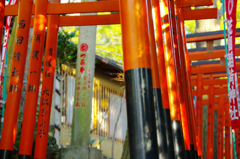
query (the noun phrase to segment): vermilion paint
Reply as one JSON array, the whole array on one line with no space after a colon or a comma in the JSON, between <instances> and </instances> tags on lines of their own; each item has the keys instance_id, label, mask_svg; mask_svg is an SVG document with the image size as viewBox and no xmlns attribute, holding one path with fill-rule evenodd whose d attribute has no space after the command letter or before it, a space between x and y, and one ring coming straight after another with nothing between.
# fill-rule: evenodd
<instances>
[{"instance_id":1,"label":"vermilion paint","mask_svg":"<svg viewBox=\"0 0 240 159\"><path fill-rule=\"evenodd\" d=\"M217 158L219 159L223 159L223 144L224 146L223 137L223 132L224 116L224 94L220 94L219 97L218 112L218 134L217 149Z\"/></svg>"},{"instance_id":2,"label":"vermilion paint","mask_svg":"<svg viewBox=\"0 0 240 159\"><path fill-rule=\"evenodd\" d=\"M166 68L167 86L168 88L169 102L171 114L171 120L176 120L181 121L179 98L177 84L176 78L177 79L175 72L175 67L174 58L172 52L172 45L170 33L169 21L169 17L168 12L169 14L167 0L163 0L161 3L161 15L163 20L162 21L162 25L164 41L163 45L164 47L165 66Z\"/></svg>"},{"instance_id":3,"label":"vermilion paint","mask_svg":"<svg viewBox=\"0 0 240 159\"><path fill-rule=\"evenodd\" d=\"M48 136L50 117L51 112L52 96L53 86L54 82L54 78L56 63L57 50L58 32L58 27L59 15L50 15L48 18L48 28L46 44L45 54L43 74L43 79L41 95L41 101L39 111L36 140L34 158L38 158L37 159L46 157L47 147ZM51 76L46 76L45 72L50 73Z\"/></svg>"},{"instance_id":4,"label":"vermilion paint","mask_svg":"<svg viewBox=\"0 0 240 159\"><path fill-rule=\"evenodd\" d=\"M172 17L170 10L170 3L168 0L165 0L161 1L161 11L162 23L163 39L164 53L166 70L167 84L169 100L170 112L171 120L172 124L173 138L175 157L180 158L185 158L186 156L185 148L184 144L183 133L181 129L181 116L180 105L178 88L177 83L177 78L176 71L177 73L177 68L175 64L175 59L176 61L174 54L173 37L171 37L171 25L172 25L170 20Z\"/></svg>"},{"instance_id":5,"label":"vermilion paint","mask_svg":"<svg viewBox=\"0 0 240 159\"><path fill-rule=\"evenodd\" d=\"M123 45L128 47L123 47L123 52L125 52L130 56L123 56L124 62L124 71L125 71L136 68L147 68L151 69L149 45L149 38L147 34L145 33L148 33L148 27L145 26L148 25L144 23L139 20L140 21L135 22L131 24L133 26L129 29L126 25L122 25L122 30L123 30L128 33L127 35L123 34ZM134 21L133 18L135 16L129 16L130 12L129 14L125 13L123 13L127 15L125 16L121 16L121 21L125 20L130 21L128 22ZM138 12L132 11L131 15L132 14L140 18L145 18L147 21L147 14L141 15L140 16ZM125 5L128 5L122 8L125 8L129 7L129 5L135 6L134 2ZM133 28L138 28L142 31L137 32L132 29ZM135 3L140 4L144 2L138 3L140 2L138 2ZM141 45L137 44L141 42ZM136 39L137 40L132 40L132 39ZM141 37L141 39L138 38ZM131 58L128 57L131 56ZM120 5L121 7L121 2Z\"/></svg>"},{"instance_id":6,"label":"vermilion paint","mask_svg":"<svg viewBox=\"0 0 240 159\"><path fill-rule=\"evenodd\" d=\"M125 74L126 94L128 106L128 121L129 139L130 155L131 159L135 159L144 158L148 156L158 159L158 149L156 132L155 113L153 101L152 73L151 69L150 54L149 40L148 31L148 25L147 18L148 20L147 7L146 0L133 0L129 1L121 0L120 3L121 27L122 27L123 50L124 68ZM148 139L144 138L147 134ZM148 127L147 131L144 129ZM149 145L149 141L151 144Z\"/></svg>"},{"instance_id":7,"label":"vermilion paint","mask_svg":"<svg viewBox=\"0 0 240 159\"><path fill-rule=\"evenodd\" d=\"M209 158L213 158L213 138L214 122L214 85L210 85L209 87L208 102L209 103L208 106L207 124L207 155Z\"/></svg>"},{"instance_id":8,"label":"vermilion paint","mask_svg":"<svg viewBox=\"0 0 240 159\"><path fill-rule=\"evenodd\" d=\"M22 133L20 143L19 155L26 155L30 156L32 153L32 148L35 126L35 122L36 116L37 106L39 91L40 79L42 68L42 61L44 45L45 37L46 17L47 7L48 1L46 0L36 0L35 5L34 27L33 30L32 45L31 49L30 62L28 76L27 88L26 95L24 112L22 128Z\"/></svg>"},{"instance_id":9,"label":"vermilion paint","mask_svg":"<svg viewBox=\"0 0 240 159\"><path fill-rule=\"evenodd\" d=\"M165 159L169 158L167 145L166 134L165 122L163 106L162 100L162 96L160 88L160 84L159 73L158 62L156 50L156 42L155 37L153 20L152 11L152 7L151 0L147 0L147 4L148 24L149 31L150 49L150 54L151 62L152 74L154 97L155 97L154 102L155 107L156 111L157 125L157 132L159 139L160 142L158 142L159 148L159 158ZM160 61L163 62L164 64L164 61Z\"/></svg>"},{"instance_id":10,"label":"vermilion paint","mask_svg":"<svg viewBox=\"0 0 240 159\"><path fill-rule=\"evenodd\" d=\"M169 109L169 100L167 91L167 84L166 73L164 57L163 41L162 34L162 30L161 15L160 11L159 0L152 0L152 4L154 8L154 16L155 14L154 21L154 25L156 37L157 49L158 66L159 72L160 84L162 95L163 108L168 109Z\"/></svg>"},{"instance_id":11,"label":"vermilion paint","mask_svg":"<svg viewBox=\"0 0 240 159\"><path fill-rule=\"evenodd\" d=\"M181 119L183 133L185 145L185 150L191 151L190 150L190 145L192 140L189 137L190 133L192 136L191 130L190 126L189 128L190 120L187 116L187 108L188 100L186 94L184 94L184 92L186 85L183 84L185 84L184 77L182 70L183 65L180 61L180 52L183 51L182 48L182 44L180 44L181 37L178 37L178 33L177 35L178 30L176 20L177 19L173 18L171 20L170 27L172 31L171 33L173 41L172 46L175 60L176 68L177 82L178 86L180 103ZM174 1L170 1L170 6L171 16L174 17L176 16L175 12L175 8Z\"/></svg>"},{"instance_id":12,"label":"vermilion paint","mask_svg":"<svg viewBox=\"0 0 240 159\"><path fill-rule=\"evenodd\" d=\"M160 83L161 93L162 97L163 113L165 121L166 135L166 136L168 151L169 158L174 158L174 151L172 133L172 129L171 125L169 101L167 83L166 73L165 64L165 60L164 55L162 31L161 15L160 11L159 0L152 0L152 4L154 12L154 25L156 38L157 48L158 68L159 69Z\"/></svg>"},{"instance_id":13,"label":"vermilion paint","mask_svg":"<svg viewBox=\"0 0 240 159\"><path fill-rule=\"evenodd\" d=\"M191 77L190 63L188 57L187 47L186 44L187 44L186 39L184 23L184 18L182 13L182 9L179 9L179 17L181 25L180 24L182 37L183 40L184 54L182 55L184 64L186 71L186 76L185 74L187 85L188 91L187 89L188 94L189 108L191 121L191 125L193 133L192 137L193 137L194 146L196 151L200 149L201 148L197 147L198 144L196 140L196 127L195 118L196 118L194 110L193 98L192 94L191 79L190 75Z\"/></svg>"},{"instance_id":14,"label":"vermilion paint","mask_svg":"<svg viewBox=\"0 0 240 159\"><path fill-rule=\"evenodd\" d=\"M8 90L7 99L6 103L7 103L5 114L5 118L3 126L2 135L1 139L0 150L6 150L13 151L15 141L16 133L16 128L18 117L19 108L22 90L24 72L26 59L27 48L28 44L28 40L30 25L31 16L33 0L21 0L19 4L18 23L17 22L18 27L17 28L14 49L14 53L16 56L13 56L12 63L10 82ZM25 27L21 27L20 23L23 22L24 26ZM18 58L16 57L18 53L22 55Z\"/></svg>"},{"instance_id":15,"label":"vermilion paint","mask_svg":"<svg viewBox=\"0 0 240 159\"><path fill-rule=\"evenodd\" d=\"M197 127L197 140L199 145L199 149L200 148L198 152L199 156L202 156L202 138L203 118L202 119L203 115L203 111L202 98L203 80L203 74L198 74L197 77L197 106L196 110L197 108L197 113L196 118L197 124L196 129Z\"/></svg>"},{"instance_id":16,"label":"vermilion paint","mask_svg":"<svg viewBox=\"0 0 240 159\"><path fill-rule=\"evenodd\" d=\"M160 81L159 77L158 64L156 50L156 45L155 38L154 33L155 35L153 28L154 30L152 15L151 1L149 0L147 0L147 4L148 8L147 7L148 21L149 34L150 46L150 51L151 65L153 81L153 88L160 88Z\"/></svg>"}]
</instances>

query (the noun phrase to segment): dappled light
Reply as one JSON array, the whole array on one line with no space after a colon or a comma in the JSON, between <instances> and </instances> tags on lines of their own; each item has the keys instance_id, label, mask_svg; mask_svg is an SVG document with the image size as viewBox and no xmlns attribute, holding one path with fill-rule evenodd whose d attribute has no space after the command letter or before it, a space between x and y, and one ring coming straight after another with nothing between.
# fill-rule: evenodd
<instances>
[{"instance_id":1,"label":"dappled light","mask_svg":"<svg viewBox=\"0 0 240 159\"><path fill-rule=\"evenodd\" d=\"M38 14L36 18L35 19L36 23L35 21L35 25L39 26L38 27L39 32L40 31L45 30L46 20L46 16L44 15Z\"/></svg>"},{"instance_id":2,"label":"dappled light","mask_svg":"<svg viewBox=\"0 0 240 159\"><path fill-rule=\"evenodd\" d=\"M234 0L49 0L29 0L11 1L0 0L0 31L2 51L0 51L1 62L0 67L0 114L1 118L0 131L0 159L17 158L75 159L80 156L86 159L102 158L107 159L198 159L221 159L240 158L240 99L239 95L240 59L240 1Z\"/></svg>"}]
</instances>

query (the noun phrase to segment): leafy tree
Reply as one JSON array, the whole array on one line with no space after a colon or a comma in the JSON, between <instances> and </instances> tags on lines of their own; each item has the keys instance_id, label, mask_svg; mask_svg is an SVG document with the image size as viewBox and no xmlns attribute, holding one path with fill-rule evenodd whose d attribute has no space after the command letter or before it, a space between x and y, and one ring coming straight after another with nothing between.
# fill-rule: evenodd
<instances>
[{"instance_id":1,"label":"leafy tree","mask_svg":"<svg viewBox=\"0 0 240 159\"><path fill-rule=\"evenodd\" d=\"M107 58L115 61L119 63L119 65L122 65L123 61L122 44L121 25L98 25L97 28L96 50L96 54ZM77 27L64 27L59 31L58 40L58 58L60 62L60 64L64 63L66 64L67 63L71 65L75 65L76 62L78 37L79 33Z\"/></svg>"},{"instance_id":2,"label":"leafy tree","mask_svg":"<svg viewBox=\"0 0 240 159\"><path fill-rule=\"evenodd\" d=\"M121 29L121 25L98 25L97 30L96 50L96 54L97 54L101 56L106 57L119 63L120 64L124 63L123 62L123 58L122 57L123 53L122 48L122 38Z\"/></svg>"},{"instance_id":3,"label":"leafy tree","mask_svg":"<svg viewBox=\"0 0 240 159\"><path fill-rule=\"evenodd\" d=\"M60 65L64 63L74 64L75 66L77 55L77 44L76 44L71 40L78 35L76 35L77 30L75 30L68 32L65 30L63 29L59 31L58 36L57 56L57 57L60 63Z\"/></svg>"}]
</instances>

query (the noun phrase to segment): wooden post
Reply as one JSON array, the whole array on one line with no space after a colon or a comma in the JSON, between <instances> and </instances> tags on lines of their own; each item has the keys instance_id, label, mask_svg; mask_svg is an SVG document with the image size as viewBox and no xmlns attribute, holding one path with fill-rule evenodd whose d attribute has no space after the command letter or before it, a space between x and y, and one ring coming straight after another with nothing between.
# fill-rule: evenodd
<instances>
[{"instance_id":1,"label":"wooden post","mask_svg":"<svg viewBox=\"0 0 240 159\"><path fill-rule=\"evenodd\" d=\"M170 158L168 156L167 142L166 137L165 121L163 111L163 105L161 91L160 86L159 71L158 66L158 62L156 50L156 42L155 37L153 20L152 13L152 7L151 0L147 0L147 5L148 23L148 27L150 43L150 52L151 62L153 86L154 101L155 111L156 109L157 134L158 140L159 158L164 159Z\"/></svg>"},{"instance_id":2,"label":"wooden post","mask_svg":"<svg viewBox=\"0 0 240 159\"><path fill-rule=\"evenodd\" d=\"M37 0L35 4L35 8L34 25L32 42L30 62L28 77L27 87L24 112L22 128L22 133L20 142L19 157L20 158L22 158L31 157L33 140L35 127L35 122L36 116L37 106L39 91L40 79L42 67L42 61L45 37L46 16L48 0ZM43 101L41 99L41 102L45 102Z\"/></svg>"},{"instance_id":3,"label":"wooden post","mask_svg":"<svg viewBox=\"0 0 240 159\"><path fill-rule=\"evenodd\" d=\"M183 134L181 128L181 117L180 106L178 90L177 83L177 78L175 72L176 74L175 58L173 54L172 41L170 40L173 40L171 36L170 31L171 31L169 26L171 17L170 12L170 5L168 0L163 0L161 3L161 12L164 14L161 14L162 18L162 22L164 42L163 44L164 48L165 60L166 71L167 83L169 99L170 111L172 126L173 136L174 150L176 159L177 158L186 158L186 154L184 145Z\"/></svg>"},{"instance_id":4,"label":"wooden post","mask_svg":"<svg viewBox=\"0 0 240 159\"><path fill-rule=\"evenodd\" d=\"M219 97L218 112L218 139L217 144L218 142L217 153L218 153L217 156L218 159L223 159L223 142L224 144L223 139L223 127L224 119L223 121L224 117L224 94L220 94Z\"/></svg>"},{"instance_id":5,"label":"wooden post","mask_svg":"<svg viewBox=\"0 0 240 159\"><path fill-rule=\"evenodd\" d=\"M191 74L190 67L190 63L188 57L187 47L186 44L187 44L186 40L184 24L184 19L182 14L182 10L180 8L178 13L179 17L178 16L180 23L180 27L181 29L179 31L181 30L182 39L183 43L184 53L180 56L184 58L183 59L182 61L184 66L185 66L185 71L182 72L186 73L184 77L186 77L186 81L188 96L189 107L188 107L190 119L192 132L192 138L193 142L194 142L192 146L194 146L195 153L195 157L199 157L198 156L197 150L200 149L197 147L198 143L196 141L196 129L195 116L193 100L192 92L191 81L191 77L190 79Z\"/></svg>"},{"instance_id":6,"label":"wooden post","mask_svg":"<svg viewBox=\"0 0 240 159\"><path fill-rule=\"evenodd\" d=\"M128 119L129 142L130 150L130 155L131 159L142 159L151 158L158 159L158 155L156 130L155 113L153 103L153 96L152 75L150 58L149 41L148 33L147 14L147 8L145 0L134 0L128 1L124 0L120 0L120 11L122 28L123 50L124 66L126 86L127 107ZM151 144L147 143L151 142Z\"/></svg>"},{"instance_id":7,"label":"wooden post","mask_svg":"<svg viewBox=\"0 0 240 159\"><path fill-rule=\"evenodd\" d=\"M176 15L175 12L175 8L174 1L170 1L170 7L171 17L176 17L171 19L171 21L170 26L172 35L173 43L174 53L176 68L177 80L179 92L181 113L182 126L185 145L185 147L187 158L196 158L195 153L193 135L194 131L192 130L191 121L189 110L189 104L187 90L185 67L183 60L183 57L180 55L183 54L183 48L182 37L179 31L180 31L180 24L175 21L179 20L180 19L175 16L179 17L177 8L176 11Z\"/></svg>"},{"instance_id":8,"label":"wooden post","mask_svg":"<svg viewBox=\"0 0 240 159\"><path fill-rule=\"evenodd\" d=\"M7 97L7 105L5 113L5 118L2 132L0 148L0 159L8 159L12 157L12 152L13 152L16 134L16 128L18 117L19 108L22 90L24 72L26 59L27 50L29 34L30 25L32 9L32 4L33 4L32 0L22 0L19 4L18 21L18 25L16 33L16 39L14 47L14 55L12 61L12 65L11 72L9 89Z\"/></svg>"},{"instance_id":9,"label":"wooden post","mask_svg":"<svg viewBox=\"0 0 240 159\"><path fill-rule=\"evenodd\" d=\"M202 142L203 144L202 140L204 139L202 139L203 123L203 112L202 97L203 81L203 74L197 74L197 113L196 117L197 121L197 138L199 146L200 150L199 148L198 155L201 156L202 156L202 146L203 148Z\"/></svg>"},{"instance_id":10,"label":"wooden post","mask_svg":"<svg viewBox=\"0 0 240 159\"><path fill-rule=\"evenodd\" d=\"M161 91L163 107L163 113L165 122L166 134L167 145L168 153L169 158L174 158L174 154L173 139L172 134L171 119L170 114L169 99L168 92L166 75L165 62L163 44L162 29L161 16L160 9L159 0L152 0L152 4L154 8L154 25L156 37L157 49L158 66L159 70L160 82Z\"/></svg>"},{"instance_id":11,"label":"wooden post","mask_svg":"<svg viewBox=\"0 0 240 159\"><path fill-rule=\"evenodd\" d=\"M209 87L208 102L209 103L208 106L208 111L207 128L207 157L209 158L213 158L213 137L214 133L213 135L214 125L214 85L210 85Z\"/></svg>"},{"instance_id":12,"label":"wooden post","mask_svg":"<svg viewBox=\"0 0 240 159\"><path fill-rule=\"evenodd\" d=\"M49 15L48 18L48 28L46 44L44 63L43 76L42 88L41 95L41 100L39 110L37 129L36 141L35 148L34 158L38 159L41 158L46 158L47 146L49 127L51 110L52 98L55 71L56 63L57 50L58 28L59 15Z\"/></svg>"}]
</instances>

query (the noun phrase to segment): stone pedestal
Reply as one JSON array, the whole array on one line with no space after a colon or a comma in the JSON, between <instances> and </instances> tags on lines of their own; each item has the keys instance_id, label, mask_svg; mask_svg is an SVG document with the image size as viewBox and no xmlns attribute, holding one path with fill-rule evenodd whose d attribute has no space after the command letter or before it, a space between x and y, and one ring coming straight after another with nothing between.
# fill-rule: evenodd
<instances>
[{"instance_id":1,"label":"stone pedestal","mask_svg":"<svg viewBox=\"0 0 240 159\"><path fill-rule=\"evenodd\" d=\"M60 159L102 159L102 154L101 150L95 149L97 148L92 147L80 146L82 147L77 147L61 148L60 151Z\"/></svg>"}]
</instances>

